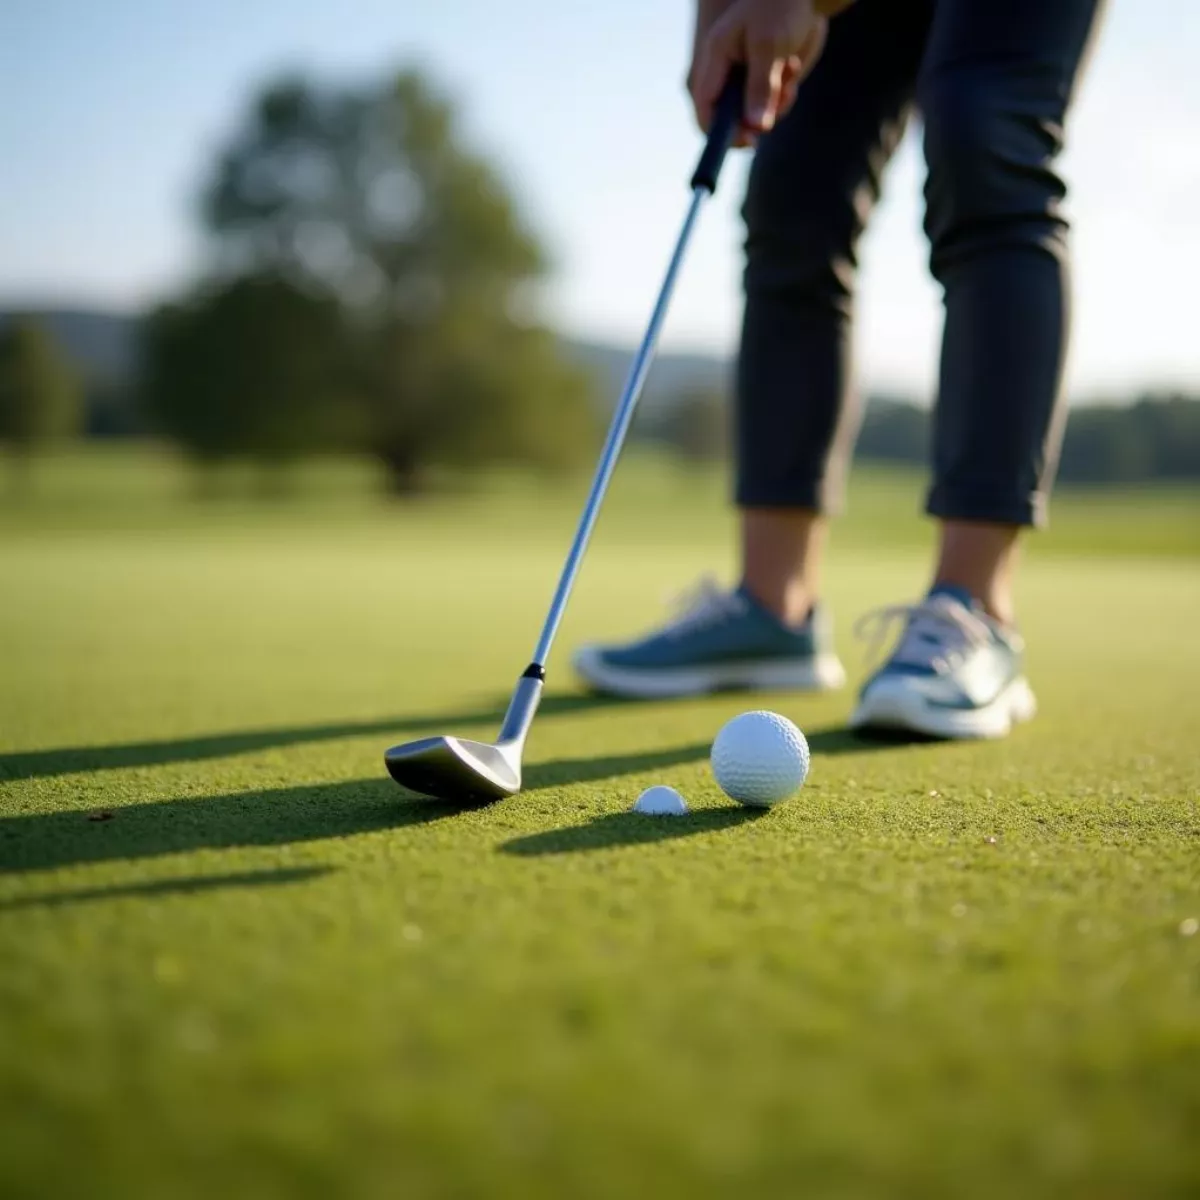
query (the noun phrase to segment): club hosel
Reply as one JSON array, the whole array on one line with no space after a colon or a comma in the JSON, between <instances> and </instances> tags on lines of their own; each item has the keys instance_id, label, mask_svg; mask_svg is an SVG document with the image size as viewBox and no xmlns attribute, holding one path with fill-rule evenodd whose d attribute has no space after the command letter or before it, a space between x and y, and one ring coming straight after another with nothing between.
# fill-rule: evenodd
<instances>
[{"instance_id":1,"label":"club hosel","mask_svg":"<svg viewBox=\"0 0 1200 1200\"><path fill-rule=\"evenodd\" d=\"M532 664L518 681L509 704L499 735L498 742L515 742L520 744L524 742L537 710L544 686L544 670L536 664Z\"/></svg>"}]
</instances>

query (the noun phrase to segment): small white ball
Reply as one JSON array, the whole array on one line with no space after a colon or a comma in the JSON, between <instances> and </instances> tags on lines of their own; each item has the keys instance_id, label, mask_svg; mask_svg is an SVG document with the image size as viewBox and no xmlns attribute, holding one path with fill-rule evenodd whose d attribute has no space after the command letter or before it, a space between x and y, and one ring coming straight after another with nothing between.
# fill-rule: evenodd
<instances>
[{"instance_id":1,"label":"small white ball","mask_svg":"<svg viewBox=\"0 0 1200 1200\"><path fill-rule=\"evenodd\" d=\"M643 791L633 806L633 811L648 815L666 815L677 816L686 814L689 810L685 801L678 791L666 785L655 785Z\"/></svg>"},{"instance_id":2,"label":"small white ball","mask_svg":"<svg viewBox=\"0 0 1200 1200\"><path fill-rule=\"evenodd\" d=\"M810 754L808 743L800 729L787 718L773 712L757 710L743 713L727 722L719 732L712 746L711 765L716 781L726 795L746 805L767 807L787 799L804 784L809 770Z\"/></svg>"}]
</instances>

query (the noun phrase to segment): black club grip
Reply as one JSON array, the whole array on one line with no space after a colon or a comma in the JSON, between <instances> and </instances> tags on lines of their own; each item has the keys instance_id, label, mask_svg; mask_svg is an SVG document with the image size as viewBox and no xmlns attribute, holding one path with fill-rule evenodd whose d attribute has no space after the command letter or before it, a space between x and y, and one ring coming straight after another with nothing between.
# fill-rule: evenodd
<instances>
[{"instance_id":1,"label":"black club grip","mask_svg":"<svg viewBox=\"0 0 1200 1200\"><path fill-rule=\"evenodd\" d=\"M718 178L727 152L742 122L747 74L746 65L738 63L732 66L716 104L705 147L691 180L692 189L703 187L711 194L715 191Z\"/></svg>"}]
</instances>

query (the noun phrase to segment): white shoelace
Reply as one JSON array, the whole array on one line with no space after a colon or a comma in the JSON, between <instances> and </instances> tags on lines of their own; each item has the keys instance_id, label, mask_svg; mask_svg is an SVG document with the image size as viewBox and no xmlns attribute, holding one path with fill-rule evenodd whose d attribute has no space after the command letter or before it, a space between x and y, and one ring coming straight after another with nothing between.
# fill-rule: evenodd
<instances>
[{"instance_id":1,"label":"white shoelace","mask_svg":"<svg viewBox=\"0 0 1200 1200\"><path fill-rule=\"evenodd\" d=\"M697 585L674 598L672 605L678 615L662 629L662 633L671 637L678 637L715 624L742 611L743 607L736 594L722 589L714 579L705 576Z\"/></svg>"},{"instance_id":2,"label":"white shoelace","mask_svg":"<svg viewBox=\"0 0 1200 1200\"><path fill-rule=\"evenodd\" d=\"M929 666L940 673L951 670L963 662L969 654L991 640L990 628L983 618L947 597L933 596L916 604L885 606L865 614L854 626L854 635L868 643L867 656L872 664L880 659L882 647L896 621L905 621L903 636L890 661L904 665Z\"/></svg>"}]
</instances>

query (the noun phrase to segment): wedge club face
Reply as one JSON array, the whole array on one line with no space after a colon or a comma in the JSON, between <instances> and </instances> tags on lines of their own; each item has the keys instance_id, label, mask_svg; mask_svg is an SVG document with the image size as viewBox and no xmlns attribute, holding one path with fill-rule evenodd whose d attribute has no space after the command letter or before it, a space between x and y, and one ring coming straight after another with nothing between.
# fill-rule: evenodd
<instances>
[{"instance_id":1,"label":"wedge club face","mask_svg":"<svg viewBox=\"0 0 1200 1200\"><path fill-rule=\"evenodd\" d=\"M423 795L466 804L484 804L516 794L521 788L520 745L494 744L449 736L426 738L392 747L385 752L385 764L392 778L404 787Z\"/></svg>"},{"instance_id":2,"label":"wedge club face","mask_svg":"<svg viewBox=\"0 0 1200 1200\"><path fill-rule=\"evenodd\" d=\"M518 681L509 704L497 741L492 743L450 736L435 736L393 746L385 752L385 764L390 775L399 784L420 794L465 805L482 805L520 792L522 780L522 750L542 694L544 673L540 666L532 664Z\"/></svg>"}]
</instances>

